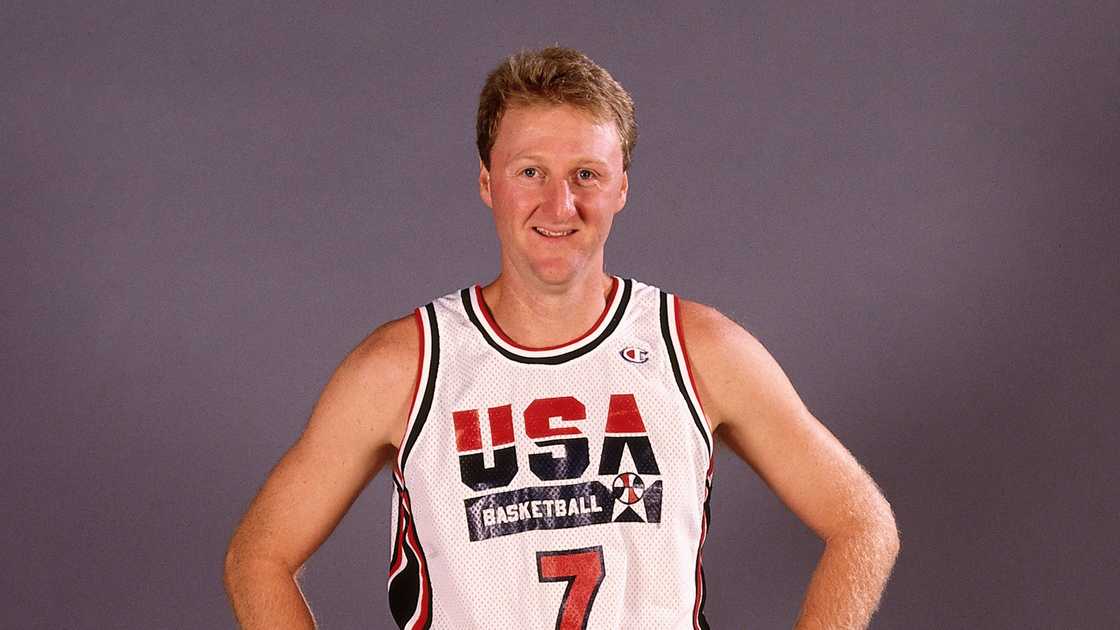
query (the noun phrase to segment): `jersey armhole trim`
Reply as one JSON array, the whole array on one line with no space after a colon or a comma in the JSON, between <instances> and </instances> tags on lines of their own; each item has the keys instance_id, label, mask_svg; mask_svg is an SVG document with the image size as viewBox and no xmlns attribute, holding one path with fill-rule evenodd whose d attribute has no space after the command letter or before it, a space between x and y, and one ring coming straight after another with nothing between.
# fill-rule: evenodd
<instances>
[{"instance_id":1,"label":"jersey armhole trim","mask_svg":"<svg viewBox=\"0 0 1120 630\"><path fill-rule=\"evenodd\" d=\"M677 296L660 290L660 322L662 335L669 356L674 378L696 427L704 441L710 456L713 448L712 436L709 424L696 391L695 382L683 343L683 335L680 320L679 300Z\"/></svg>"},{"instance_id":2,"label":"jersey armhole trim","mask_svg":"<svg viewBox=\"0 0 1120 630\"><path fill-rule=\"evenodd\" d=\"M414 315L419 334L418 375L409 409L409 417L399 451L396 464L401 473L403 482L403 473L408 457L425 425L433 400L439 360L439 343L438 326L433 302L415 310Z\"/></svg>"}]
</instances>

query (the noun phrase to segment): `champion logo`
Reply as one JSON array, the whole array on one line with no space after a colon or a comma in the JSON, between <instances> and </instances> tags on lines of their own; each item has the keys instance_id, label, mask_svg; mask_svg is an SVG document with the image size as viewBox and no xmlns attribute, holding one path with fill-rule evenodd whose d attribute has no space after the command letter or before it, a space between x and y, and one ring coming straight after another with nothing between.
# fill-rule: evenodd
<instances>
[{"instance_id":1,"label":"champion logo","mask_svg":"<svg viewBox=\"0 0 1120 630\"><path fill-rule=\"evenodd\" d=\"M638 364L645 363L649 358L649 353L647 350L634 346L628 346L619 351L622 358L629 362Z\"/></svg>"}]
</instances>

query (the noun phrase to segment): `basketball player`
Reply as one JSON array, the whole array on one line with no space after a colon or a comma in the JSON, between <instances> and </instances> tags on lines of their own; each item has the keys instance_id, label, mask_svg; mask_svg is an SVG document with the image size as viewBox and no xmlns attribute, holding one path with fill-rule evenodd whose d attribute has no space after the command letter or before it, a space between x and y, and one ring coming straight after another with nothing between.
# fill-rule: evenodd
<instances>
[{"instance_id":1,"label":"basketball player","mask_svg":"<svg viewBox=\"0 0 1120 630\"><path fill-rule=\"evenodd\" d=\"M272 471L234 535L226 557L225 582L238 620L245 628L312 628L314 621L295 580L298 570L332 531L363 488L383 466L390 466L395 492L388 590L391 612L400 628L657 629L707 628L701 547L707 534L714 441L719 438L759 473L785 504L827 543L810 581L796 628L864 628L875 610L899 547L892 511L872 480L840 443L810 414L775 361L755 338L714 309L604 270L604 246L614 217L625 205L636 130L631 98L607 72L575 50L552 48L509 57L489 76L482 93L477 121L481 199L491 208L501 246L501 272L494 281L453 292L377 329L343 361L324 390L303 434Z\"/></svg>"}]
</instances>

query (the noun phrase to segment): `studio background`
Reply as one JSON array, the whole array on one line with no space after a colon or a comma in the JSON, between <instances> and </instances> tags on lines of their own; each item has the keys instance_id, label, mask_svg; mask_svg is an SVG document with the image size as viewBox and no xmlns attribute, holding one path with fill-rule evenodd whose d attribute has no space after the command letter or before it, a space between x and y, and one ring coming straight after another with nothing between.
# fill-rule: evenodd
<instances>
[{"instance_id":1,"label":"studio background","mask_svg":"<svg viewBox=\"0 0 1120 630\"><path fill-rule=\"evenodd\" d=\"M628 201L607 245L607 268L718 307L755 334L782 365L808 406L872 474L895 509L903 548L872 628L1116 628L1118 390L1120 197L1120 10L1115 3L753 3L676 6L672 3L478 3L437 8L362 2L5 2L0 10L0 370L4 404L0 497L4 510L0 596L5 626L25 628L234 628L220 578L228 537L267 473L300 432L321 389L340 359L377 324L497 272L497 243L488 211L478 198L473 114L484 75L507 53L556 43L581 49L612 72L635 97L640 128ZM711 533L704 551L709 618L716 628L790 628L823 546L746 466L723 449L716 462ZM307 566L302 585L323 628L388 628L389 480L382 472Z\"/></svg>"}]
</instances>

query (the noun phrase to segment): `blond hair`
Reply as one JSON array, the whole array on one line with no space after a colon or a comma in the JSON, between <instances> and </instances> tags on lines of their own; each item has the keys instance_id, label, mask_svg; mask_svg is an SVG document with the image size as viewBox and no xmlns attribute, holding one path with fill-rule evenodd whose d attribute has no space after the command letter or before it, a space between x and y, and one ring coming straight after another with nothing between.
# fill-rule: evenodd
<instances>
[{"instance_id":1,"label":"blond hair","mask_svg":"<svg viewBox=\"0 0 1120 630\"><path fill-rule=\"evenodd\" d=\"M582 53L571 48L550 47L535 51L523 51L507 57L488 75L480 95L476 128L479 156L486 168L490 169L490 157L501 118L508 108L519 105L566 104L585 110L597 118L614 122L621 141L624 171L628 171L637 134L633 100L623 87L604 69Z\"/></svg>"}]
</instances>

